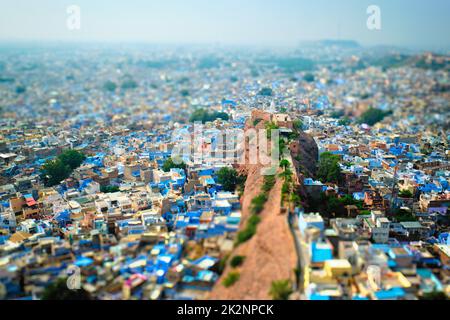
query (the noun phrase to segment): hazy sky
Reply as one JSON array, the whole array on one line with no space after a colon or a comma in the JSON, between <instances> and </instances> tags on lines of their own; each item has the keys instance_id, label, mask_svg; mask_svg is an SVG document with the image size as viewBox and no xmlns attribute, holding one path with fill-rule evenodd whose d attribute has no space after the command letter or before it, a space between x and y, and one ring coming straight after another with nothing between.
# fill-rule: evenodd
<instances>
[{"instance_id":1,"label":"hazy sky","mask_svg":"<svg viewBox=\"0 0 450 320\"><path fill-rule=\"evenodd\" d=\"M103 41L120 41L166 43L203 43L296 45L299 41L325 39L353 39L369 45L376 44L450 47L450 0L444 0L70 0L0 0L0 40L28 40ZM366 26L367 16L366 9L371 4L378 5L381 9L382 31L369 31ZM81 8L81 30L70 32L66 26L67 16L66 7L76 4Z\"/></svg>"}]
</instances>

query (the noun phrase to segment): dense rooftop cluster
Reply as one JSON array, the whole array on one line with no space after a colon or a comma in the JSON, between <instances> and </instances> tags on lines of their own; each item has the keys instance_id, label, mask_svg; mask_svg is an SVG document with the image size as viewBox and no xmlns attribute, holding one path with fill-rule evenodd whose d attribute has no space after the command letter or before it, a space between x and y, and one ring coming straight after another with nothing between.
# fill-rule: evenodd
<instances>
[{"instance_id":1,"label":"dense rooftop cluster","mask_svg":"<svg viewBox=\"0 0 450 320\"><path fill-rule=\"evenodd\" d=\"M1 299L43 299L55 296L68 297L77 290L92 299L205 299L217 284L226 263L245 269L246 258L239 255L227 262L249 222L242 223L240 198L245 191L245 179L234 162L239 152L238 143L230 151L219 137L223 131L236 132L267 118L266 125L281 130L284 139L282 171L274 177L283 178L283 208L292 229L300 267L294 287L282 278L270 290L273 297L311 299L411 299L449 296L450 284L450 243L449 230L450 178L448 57L426 54L413 63L379 66L362 48L340 49L338 55L328 46L326 50L310 48L281 57L260 52L217 51L143 48L126 51L93 48L27 51L13 48L0 51L0 271ZM299 158L297 130L314 138L320 153L317 166ZM191 148L182 138L194 134L194 121L204 122L201 142L192 146L193 153L180 159L171 158L173 149L181 145ZM239 281L239 273L226 277L228 287ZM211 156L196 158L207 150Z\"/></svg>"}]
</instances>

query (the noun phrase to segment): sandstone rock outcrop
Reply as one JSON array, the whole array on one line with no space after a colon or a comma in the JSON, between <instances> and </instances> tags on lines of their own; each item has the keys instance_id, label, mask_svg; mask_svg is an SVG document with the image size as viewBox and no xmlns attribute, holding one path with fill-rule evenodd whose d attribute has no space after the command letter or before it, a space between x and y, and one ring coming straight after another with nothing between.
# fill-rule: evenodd
<instances>
[{"instance_id":1,"label":"sandstone rock outcrop","mask_svg":"<svg viewBox=\"0 0 450 320\"><path fill-rule=\"evenodd\" d=\"M264 210L260 213L261 221L258 226L256 234L248 241L235 248L231 257L236 255L245 256L244 263L236 269L240 274L240 278L233 286L226 288L222 282L229 272L235 270L228 264L219 280L209 295L209 299L226 300L248 300L255 299L260 300L271 299L269 292L273 281L290 279L293 283L295 279L295 270L297 263L297 258L293 238L289 228L286 214L281 214L281 191L283 183L282 179L277 177L276 183L270 192ZM250 208L252 199L260 194L264 179L261 173L262 166L245 164L238 167L240 173L247 176L244 193L241 199L242 209L242 218L241 229L244 228L251 213ZM292 155L301 160L293 164L302 167L306 174L311 175L315 173L317 154L317 146L311 137L301 132L295 150L291 150ZM264 120L256 124L250 119L246 125L246 129L253 128L264 129Z\"/></svg>"}]
</instances>

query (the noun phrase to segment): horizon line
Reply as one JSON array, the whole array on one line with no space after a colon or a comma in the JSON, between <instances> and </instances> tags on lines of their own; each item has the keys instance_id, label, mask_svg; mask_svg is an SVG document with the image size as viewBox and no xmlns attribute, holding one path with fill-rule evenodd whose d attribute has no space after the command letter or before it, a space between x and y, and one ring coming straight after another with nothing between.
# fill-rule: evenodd
<instances>
[{"instance_id":1,"label":"horizon line","mask_svg":"<svg viewBox=\"0 0 450 320\"><path fill-rule=\"evenodd\" d=\"M382 47L395 49L429 51L440 50L450 51L450 45L446 45L438 44L434 45L408 44L391 44L385 43L369 44L352 39L341 39L329 38L305 40L299 40L296 44L268 43L239 43L223 42L219 41L215 42L210 41L194 42L172 41L135 40L129 40L111 39L107 40L89 39L85 40L75 39L48 39L44 40L34 39L14 39L0 38L0 45L25 44L36 45L41 46L61 44L68 45L143 45L166 46L207 46L232 47L242 47L249 48L253 47L276 48L300 48L304 45L311 44L318 44L325 41L348 42L354 42L360 49L377 48L382 48Z\"/></svg>"}]
</instances>

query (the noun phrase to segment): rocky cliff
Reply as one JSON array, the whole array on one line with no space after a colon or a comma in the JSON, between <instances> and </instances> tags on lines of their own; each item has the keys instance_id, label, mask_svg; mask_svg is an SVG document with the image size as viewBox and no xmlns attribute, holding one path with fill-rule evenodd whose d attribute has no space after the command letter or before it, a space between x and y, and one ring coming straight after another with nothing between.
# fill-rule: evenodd
<instances>
[{"instance_id":1,"label":"rocky cliff","mask_svg":"<svg viewBox=\"0 0 450 320\"><path fill-rule=\"evenodd\" d=\"M270 299L269 292L272 282L276 280L295 279L296 255L292 236L287 223L287 216L280 213L281 193L282 181L279 178L269 195L268 200L263 211L260 215L261 221L258 226L256 234L248 241L242 244L235 249L232 256L246 256L243 265L238 268L241 277L232 287L226 288L222 285L223 280L232 269L228 264L222 276L211 293L210 298L215 299L235 300L240 299L245 300L256 299L261 300ZM244 226L251 214L250 209L251 200L259 194L264 179L260 174L260 168L254 166L248 170L248 176L242 201L243 211L242 209L243 219L242 226Z\"/></svg>"},{"instance_id":2,"label":"rocky cliff","mask_svg":"<svg viewBox=\"0 0 450 320\"><path fill-rule=\"evenodd\" d=\"M236 247L229 260L234 256L245 256L244 264L237 268L232 268L228 263L221 277L210 294L209 299L228 300L235 300L239 299L246 300L255 299L260 300L271 299L269 292L273 281L290 279L294 283L297 258L293 238L289 228L286 214L281 214L281 191L283 183L282 179L277 177L276 182L269 194L264 209L260 214L261 221L257 227L257 232L250 240ZM239 167L240 172L247 175L244 193L241 199L242 209L242 218L241 229L244 228L251 214L250 208L252 199L260 194L264 179L261 173L262 165L246 165ZM301 133L294 153L308 172L315 172L317 153L317 147L313 139L305 134ZM232 286L227 288L223 285L223 281L232 270L240 273L240 279ZM264 123L257 123L256 129L264 128ZM253 124L249 121L245 127L254 128Z\"/></svg>"}]
</instances>

